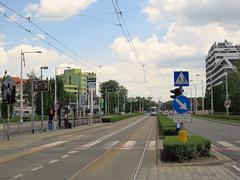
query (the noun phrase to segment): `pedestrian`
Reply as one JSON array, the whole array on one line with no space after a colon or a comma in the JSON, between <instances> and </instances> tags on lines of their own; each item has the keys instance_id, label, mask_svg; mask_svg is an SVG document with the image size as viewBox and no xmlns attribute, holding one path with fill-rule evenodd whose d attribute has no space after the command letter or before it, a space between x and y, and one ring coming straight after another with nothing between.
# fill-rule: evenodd
<instances>
[{"instance_id":1,"label":"pedestrian","mask_svg":"<svg viewBox=\"0 0 240 180\"><path fill-rule=\"evenodd\" d=\"M53 126L53 122L54 114L52 109L51 109L49 114L48 115L48 126L49 130L52 130Z\"/></svg>"}]
</instances>

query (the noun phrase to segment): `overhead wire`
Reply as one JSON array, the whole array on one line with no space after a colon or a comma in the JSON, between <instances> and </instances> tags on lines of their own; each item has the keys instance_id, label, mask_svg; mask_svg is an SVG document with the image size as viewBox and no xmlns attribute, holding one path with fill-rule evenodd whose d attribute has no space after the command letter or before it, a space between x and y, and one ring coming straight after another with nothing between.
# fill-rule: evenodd
<instances>
[{"instance_id":1,"label":"overhead wire","mask_svg":"<svg viewBox=\"0 0 240 180\"><path fill-rule=\"evenodd\" d=\"M147 84L147 80L145 70L145 66L138 53L134 43L132 40L132 37L131 37L127 26L125 21L123 17L123 14L121 10L117 0L112 0L112 5L113 3L114 10L117 16L118 21L121 26L120 25L123 34L125 37L130 46L130 47L136 58L141 67L143 73L143 77L146 88L149 90L150 94L153 94L150 92L152 92L150 88Z\"/></svg>"}]
</instances>

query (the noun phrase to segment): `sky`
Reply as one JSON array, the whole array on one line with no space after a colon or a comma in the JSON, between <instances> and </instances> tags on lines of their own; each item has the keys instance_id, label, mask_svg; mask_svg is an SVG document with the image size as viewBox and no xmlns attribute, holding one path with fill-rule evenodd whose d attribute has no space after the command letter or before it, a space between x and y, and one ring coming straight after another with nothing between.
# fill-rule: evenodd
<instances>
[{"instance_id":1,"label":"sky","mask_svg":"<svg viewBox=\"0 0 240 180\"><path fill-rule=\"evenodd\" d=\"M120 21L123 28L125 23L128 31L124 34L119 23L118 18L111 0L0 0L0 74L4 74L5 69L11 76L20 76L20 58L21 51L26 52L41 51L41 54L31 53L25 53L25 65L23 69L24 78L32 70L40 76L40 66L49 66L48 70L43 71L44 77L54 77L55 67L65 67L80 68L84 71L93 71L97 73L97 79L99 83L112 79L116 80L129 90L129 96L152 96L154 100L168 101L170 94L169 90L174 88L173 71L189 71L191 81L189 87L185 88L185 96L195 96L195 87L198 96L202 96L201 80L203 80L205 90L205 60L208 50L215 41L220 42L227 40L236 44L240 44L240 29L239 12L240 0L122 0L117 0L124 22ZM62 73L63 68L57 68L57 74ZM117 7L116 0L112 0ZM5 5L14 11L9 10ZM129 39L126 38L126 33Z\"/></svg>"}]
</instances>

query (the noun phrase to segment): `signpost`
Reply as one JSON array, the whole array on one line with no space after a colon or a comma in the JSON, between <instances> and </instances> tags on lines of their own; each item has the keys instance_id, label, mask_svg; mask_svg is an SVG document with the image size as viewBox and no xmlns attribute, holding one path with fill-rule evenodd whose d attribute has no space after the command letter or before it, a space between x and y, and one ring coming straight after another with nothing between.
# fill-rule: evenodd
<instances>
[{"instance_id":1,"label":"signpost","mask_svg":"<svg viewBox=\"0 0 240 180\"><path fill-rule=\"evenodd\" d=\"M183 86L189 86L189 72L185 71L178 71L174 72L174 86L179 86L179 88L169 91L175 94L170 97L175 99L174 100L172 103L172 106L175 112L173 116L174 120L174 122L179 123L181 123L181 127L183 127L183 123L190 122L191 122L191 115L187 113L190 110L191 104L188 98L182 95L183 93L182 85Z\"/></svg>"},{"instance_id":2,"label":"signpost","mask_svg":"<svg viewBox=\"0 0 240 180\"><path fill-rule=\"evenodd\" d=\"M9 142L9 124L10 118L9 120L10 114L10 105L16 102L15 95L16 91L15 88L16 90L16 85L15 81L11 78L12 77L8 75L3 82L4 89L3 92L3 102L4 100L7 104L7 139ZM19 121L18 123L18 130L19 128ZM4 127L5 129L5 125L4 123ZM5 133L5 130L4 131Z\"/></svg>"}]
</instances>

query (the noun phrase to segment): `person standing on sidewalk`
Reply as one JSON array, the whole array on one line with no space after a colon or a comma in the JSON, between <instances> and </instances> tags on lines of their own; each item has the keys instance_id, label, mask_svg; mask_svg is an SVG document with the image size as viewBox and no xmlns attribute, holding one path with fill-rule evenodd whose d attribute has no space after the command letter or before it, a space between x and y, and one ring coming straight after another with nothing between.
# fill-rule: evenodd
<instances>
[{"instance_id":1,"label":"person standing on sidewalk","mask_svg":"<svg viewBox=\"0 0 240 180\"><path fill-rule=\"evenodd\" d=\"M49 130L52 130L53 126L53 122L54 114L52 109L51 109L49 114L48 115L48 126Z\"/></svg>"}]
</instances>

